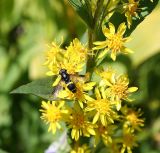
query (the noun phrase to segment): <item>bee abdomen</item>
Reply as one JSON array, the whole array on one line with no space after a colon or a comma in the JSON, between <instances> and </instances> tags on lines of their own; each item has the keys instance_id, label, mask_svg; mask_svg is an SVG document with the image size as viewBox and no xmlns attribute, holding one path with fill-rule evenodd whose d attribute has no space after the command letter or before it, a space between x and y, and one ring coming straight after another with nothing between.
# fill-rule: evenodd
<instances>
[{"instance_id":1,"label":"bee abdomen","mask_svg":"<svg viewBox=\"0 0 160 153\"><path fill-rule=\"evenodd\" d=\"M76 91L76 87L74 83L72 82L70 82L67 86L68 89L73 93L77 92Z\"/></svg>"}]
</instances>

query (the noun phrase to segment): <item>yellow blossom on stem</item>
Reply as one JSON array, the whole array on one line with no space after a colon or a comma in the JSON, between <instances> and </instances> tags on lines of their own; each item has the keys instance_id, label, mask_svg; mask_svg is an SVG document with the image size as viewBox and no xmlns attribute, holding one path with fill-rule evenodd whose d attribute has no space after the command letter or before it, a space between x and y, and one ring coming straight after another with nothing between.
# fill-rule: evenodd
<instances>
[{"instance_id":1,"label":"yellow blossom on stem","mask_svg":"<svg viewBox=\"0 0 160 153\"><path fill-rule=\"evenodd\" d=\"M45 52L46 54L46 60L44 64L45 65L49 65L47 66L55 64L57 61L57 57L61 55L60 54L62 50L60 47L60 45L58 45L54 42L52 42L51 45L48 45L49 50Z\"/></svg>"},{"instance_id":2,"label":"yellow blossom on stem","mask_svg":"<svg viewBox=\"0 0 160 153\"><path fill-rule=\"evenodd\" d=\"M127 153L132 153L132 148L137 146L136 139L135 135L129 132L125 132L123 135L122 144L121 153L124 153L126 149Z\"/></svg>"},{"instance_id":3,"label":"yellow blossom on stem","mask_svg":"<svg viewBox=\"0 0 160 153\"><path fill-rule=\"evenodd\" d=\"M136 130L141 130L140 126L141 127L144 126L144 120L139 118L142 114L140 110L140 109L136 111L132 109L127 107L128 106L124 106L121 110L121 112L122 112L124 116L123 115L124 123L124 130L127 130L133 132Z\"/></svg>"},{"instance_id":4,"label":"yellow blossom on stem","mask_svg":"<svg viewBox=\"0 0 160 153\"><path fill-rule=\"evenodd\" d=\"M95 143L94 141L94 146L95 146L100 142L101 138L106 146L107 145L111 143L112 143L112 137L114 133L114 131L116 127L115 125L109 124L106 126L105 126L100 123L98 123L97 126L96 130L95 128L96 135L94 136L95 140L94 138Z\"/></svg>"},{"instance_id":5,"label":"yellow blossom on stem","mask_svg":"<svg viewBox=\"0 0 160 153\"><path fill-rule=\"evenodd\" d=\"M139 17L137 13L139 2L141 0L128 0L128 4L127 2L124 6L125 11L125 15L127 18L128 28L129 26L129 29L132 24L132 17Z\"/></svg>"},{"instance_id":6,"label":"yellow blossom on stem","mask_svg":"<svg viewBox=\"0 0 160 153\"><path fill-rule=\"evenodd\" d=\"M88 55L88 49L83 45L81 43L76 37L70 44L67 48L67 52L69 55L67 56L74 56L74 57L78 56L79 58L79 60L85 61ZM74 59L77 60L77 59L78 58Z\"/></svg>"},{"instance_id":7,"label":"yellow blossom on stem","mask_svg":"<svg viewBox=\"0 0 160 153\"><path fill-rule=\"evenodd\" d=\"M101 89L101 91L97 88L95 88L95 90L96 100L89 101L87 102L87 106L85 110L88 111L94 111L95 113L93 120L94 125L99 119L101 121L102 125L106 126L108 122L110 123L114 123L114 119L118 117L114 110L113 111L113 106L111 102L107 99L106 95L103 89Z\"/></svg>"},{"instance_id":8,"label":"yellow blossom on stem","mask_svg":"<svg viewBox=\"0 0 160 153\"><path fill-rule=\"evenodd\" d=\"M105 80L106 80L110 83L107 84L107 87L105 91L108 98L110 98L110 100L114 103L115 103L117 110L120 110L121 106L121 100L123 99L129 101L130 101L132 100L128 98L130 93L137 91L139 89L136 87L128 87L129 83L129 80L127 76L126 75L122 75L118 76L116 74L112 73L112 78L108 81L108 79L105 77L102 78Z\"/></svg>"},{"instance_id":9,"label":"yellow blossom on stem","mask_svg":"<svg viewBox=\"0 0 160 153\"><path fill-rule=\"evenodd\" d=\"M78 72L82 71L84 65L86 61L88 52L86 48L80 43L78 39L74 39L71 43L69 47L66 47L66 50L58 48L60 47L55 45L57 44L54 44L54 48L53 51L54 51L53 55L49 49L48 53L47 60L45 64L48 66L49 70L47 73L48 76L58 75L60 70L62 69L66 69L69 75L70 74L76 74ZM58 55L57 53L58 51Z\"/></svg>"},{"instance_id":10,"label":"yellow blossom on stem","mask_svg":"<svg viewBox=\"0 0 160 153\"><path fill-rule=\"evenodd\" d=\"M53 102L47 101L49 102L42 101L42 106L41 104L42 109L40 109L40 113L41 111L42 113L41 119L45 121L48 124L50 124L49 127L48 131L52 131L53 135L55 133L57 128L60 129L61 127L60 123L58 122L62 121L63 117L63 115L68 113L69 112L65 109L62 109L62 106L63 108L65 102L63 101L51 101Z\"/></svg>"},{"instance_id":11,"label":"yellow blossom on stem","mask_svg":"<svg viewBox=\"0 0 160 153\"><path fill-rule=\"evenodd\" d=\"M110 142L108 145L109 153L120 153L121 152L121 148L119 147L121 147L119 143L119 140L115 139L113 139L111 144Z\"/></svg>"},{"instance_id":12,"label":"yellow blossom on stem","mask_svg":"<svg viewBox=\"0 0 160 153\"><path fill-rule=\"evenodd\" d=\"M77 146L73 149L72 149L70 153L91 153L91 151L87 145L85 144L81 145L83 146Z\"/></svg>"},{"instance_id":13,"label":"yellow blossom on stem","mask_svg":"<svg viewBox=\"0 0 160 153\"><path fill-rule=\"evenodd\" d=\"M130 37L127 37L123 38L123 36L126 30L126 26L125 23L121 23L118 28L117 32L115 32L115 28L113 24L111 23L109 23L109 28L108 28L104 26L102 28L103 34L105 35L106 39L105 41L100 41L94 42L94 45L97 45L92 49L95 50L103 49L98 56L98 58L101 58L105 56L108 52L109 51L111 51L111 56L112 60L116 61L116 57L118 53L122 53L126 54L134 52L128 48L124 46L124 43L128 42L130 39Z\"/></svg>"},{"instance_id":14,"label":"yellow blossom on stem","mask_svg":"<svg viewBox=\"0 0 160 153\"><path fill-rule=\"evenodd\" d=\"M93 125L93 124L89 122L88 118L85 112L81 109L77 103L75 103L73 108L70 109L69 112L70 115L67 122L68 123L68 127L71 128L71 138L76 140L76 141L81 137L79 136L83 136L90 137L90 135L95 135L95 133L94 129L95 125Z\"/></svg>"}]
</instances>

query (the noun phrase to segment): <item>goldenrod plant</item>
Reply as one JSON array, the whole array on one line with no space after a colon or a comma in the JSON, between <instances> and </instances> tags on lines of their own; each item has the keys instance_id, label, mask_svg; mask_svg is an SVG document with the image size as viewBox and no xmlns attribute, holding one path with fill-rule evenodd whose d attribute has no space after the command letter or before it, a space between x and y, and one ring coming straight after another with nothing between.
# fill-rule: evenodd
<instances>
[{"instance_id":1,"label":"goldenrod plant","mask_svg":"<svg viewBox=\"0 0 160 153\"><path fill-rule=\"evenodd\" d=\"M41 113L41 118L48 126L48 132L50 132L54 135L55 133L67 130L67 134L66 138L70 147L70 153L97 153L101 152L102 147L105 153L132 153L133 147L138 147L139 139L138 141L137 136L141 131L145 123L140 108L134 108L134 102L135 100L132 96L134 92L138 92L138 88L135 84L130 84L129 78L127 74L120 73L118 70L106 63L110 60L117 62L121 53L127 55L135 52L126 46L126 43L132 42L131 34L134 30L154 8L157 3L156 0L151 1L149 0L68 0L70 4L80 16L86 25L87 41L82 43L80 38L76 38L71 41L69 45L63 45L63 42L59 43L55 41L50 44L45 54L46 62L41 64L49 69L46 74L47 78L39 80L33 82L15 89L12 93L30 93L39 96L43 98L40 111Z\"/></svg>"}]
</instances>

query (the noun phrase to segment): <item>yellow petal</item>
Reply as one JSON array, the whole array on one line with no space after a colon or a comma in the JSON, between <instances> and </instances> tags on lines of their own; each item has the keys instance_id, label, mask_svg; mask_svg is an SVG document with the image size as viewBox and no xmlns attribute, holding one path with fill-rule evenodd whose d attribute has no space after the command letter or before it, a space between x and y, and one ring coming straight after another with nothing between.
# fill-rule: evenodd
<instances>
[{"instance_id":1,"label":"yellow petal","mask_svg":"<svg viewBox=\"0 0 160 153\"><path fill-rule=\"evenodd\" d=\"M93 119L93 124L95 124L98 120L100 115L99 112L97 112Z\"/></svg>"},{"instance_id":2,"label":"yellow petal","mask_svg":"<svg viewBox=\"0 0 160 153\"><path fill-rule=\"evenodd\" d=\"M116 103L116 107L117 111L119 111L121 107L121 101L117 101Z\"/></svg>"},{"instance_id":3,"label":"yellow petal","mask_svg":"<svg viewBox=\"0 0 160 153\"><path fill-rule=\"evenodd\" d=\"M95 131L91 128L88 127L87 130L91 135L96 135Z\"/></svg>"},{"instance_id":4,"label":"yellow petal","mask_svg":"<svg viewBox=\"0 0 160 153\"><path fill-rule=\"evenodd\" d=\"M118 28L117 33L121 35L121 37L124 33L126 29L126 26L124 22L120 24Z\"/></svg>"},{"instance_id":5,"label":"yellow petal","mask_svg":"<svg viewBox=\"0 0 160 153\"><path fill-rule=\"evenodd\" d=\"M102 26L102 30L104 35L108 38L110 35L110 31L106 26Z\"/></svg>"},{"instance_id":6,"label":"yellow petal","mask_svg":"<svg viewBox=\"0 0 160 153\"><path fill-rule=\"evenodd\" d=\"M93 101L94 99L86 94L84 94L85 99L88 101Z\"/></svg>"},{"instance_id":7,"label":"yellow petal","mask_svg":"<svg viewBox=\"0 0 160 153\"><path fill-rule=\"evenodd\" d=\"M137 91L139 89L136 87L131 87L127 89L129 90L128 91L129 93Z\"/></svg>"},{"instance_id":8,"label":"yellow petal","mask_svg":"<svg viewBox=\"0 0 160 153\"><path fill-rule=\"evenodd\" d=\"M124 47L122 51L124 54L133 53L134 53L131 49Z\"/></svg>"},{"instance_id":9,"label":"yellow petal","mask_svg":"<svg viewBox=\"0 0 160 153\"><path fill-rule=\"evenodd\" d=\"M102 52L98 55L98 59L104 57L107 53L109 50L107 47L105 50L101 51Z\"/></svg>"},{"instance_id":10,"label":"yellow petal","mask_svg":"<svg viewBox=\"0 0 160 153\"><path fill-rule=\"evenodd\" d=\"M98 88L96 86L95 90L95 94L97 99L101 99L101 96Z\"/></svg>"},{"instance_id":11,"label":"yellow petal","mask_svg":"<svg viewBox=\"0 0 160 153\"><path fill-rule=\"evenodd\" d=\"M51 71L50 71L46 73L47 76L51 76L56 75Z\"/></svg>"},{"instance_id":12,"label":"yellow petal","mask_svg":"<svg viewBox=\"0 0 160 153\"><path fill-rule=\"evenodd\" d=\"M57 97L61 98L65 98L68 97L68 92L65 90L63 90L59 92Z\"/></svg>"},{"instance_id":13,"label":"yellow petal","mask_svg":"<svg viewBox=\"0 0 160 153\"><path fill-rule=\"evenodd\" d=\"M72 139L74 139L76 133L76 129L72 129L71 134Z\"/></svg>"},{"instance_id":14,"label":"yellow petal","mask_svg":"<svg viewBox=\"0 0 160 153\"><path fill-rule=\"evenodd\" d=\"M77 129L75 135L75 140L77 141L79 138L79 131Z\"/></svg>"},{"instance_id":15,"label":"yellow petal","mask_svg":"<svg viewBox=\"0 0 160 153\"><path fill-rule=\"evenodd\" d=\"M111 55L112 60L115 61L116 59L116 54L112 52Z\"/></svg>"},{"instance_id":16,"label":"yellow petal","mask_svg":"<svg viewBox=\"0 0 160 153\"><path fill-rule=\"evenodd\" d=\"M59 74L58 76L52 85L53 86L57 86L61 79L61 76Z\"/></svg>"},{"instance_id":17,"label":"yellow petal","mask_svg":"<svg viewBox=\"0 0 160 153\"><path fill-rule=\"evenodd\" d=\"M98 45L92 49L94 50L98 50L106 47L107 45L107 41L102 41L100 42L94 42L95 45Z\"/></svg>"},{"instance_id":18,"label":"yellow petal","mask_svg":"<svg viewBox=\"0 0 160 153\"><path fill-rule=\"evenodd\" d=\"M83 85L84 92L85 91L87 91L93 89L93 86L95 86L96 82L90 82Z\"/></svg>"},{"instance_id":19,"label":"yellow petal","mask_svg":"<svg viewBox=\"0 0 160 153\"><path fill-rule=\"evenodd\" d=\"M83 102L82 101L78 101L81 108L83 109Z\"/></svg>"},{"instance_id":20,"label":"yellow petal","mask_svg":"<svg viewBox=\"0 0 160 153\"><path fill-rule=\"evenodd\" d=\"M109 26L110 32L111 34L115 34L115 29L114 25L110 22L109 21Z\"/></svg>"},{"instance_id":21,"label":"yellow petal","mask_svg":"<svg viewBox=\"0 0 160 153\"><path fill-rule=\"evenodd\" d=\"M100 115L100 119L103 126L104 125L105 127L106 123L105 116L104 115Z\"/></svg>"}]
</instances>

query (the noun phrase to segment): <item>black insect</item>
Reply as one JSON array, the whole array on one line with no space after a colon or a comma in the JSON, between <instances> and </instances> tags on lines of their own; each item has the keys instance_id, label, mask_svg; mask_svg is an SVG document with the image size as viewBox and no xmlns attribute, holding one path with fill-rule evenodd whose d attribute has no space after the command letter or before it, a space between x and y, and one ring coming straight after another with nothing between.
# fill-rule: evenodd
<instances>
[{"instance_id":1,"label":"black insect","mask_svg":"<svg viewBox=\"0 0 160 153\"><path fill-rule=\"evenodd\" d=\"M59 72L59 73L61 76L61 80L65 82L67 86L67 87L72 93L76 93L77 89L76 91L76 87L75 84L71 81L70 76L67 72L67 70L65 69L61 69Z\"/></svg>"}]
</instances>

